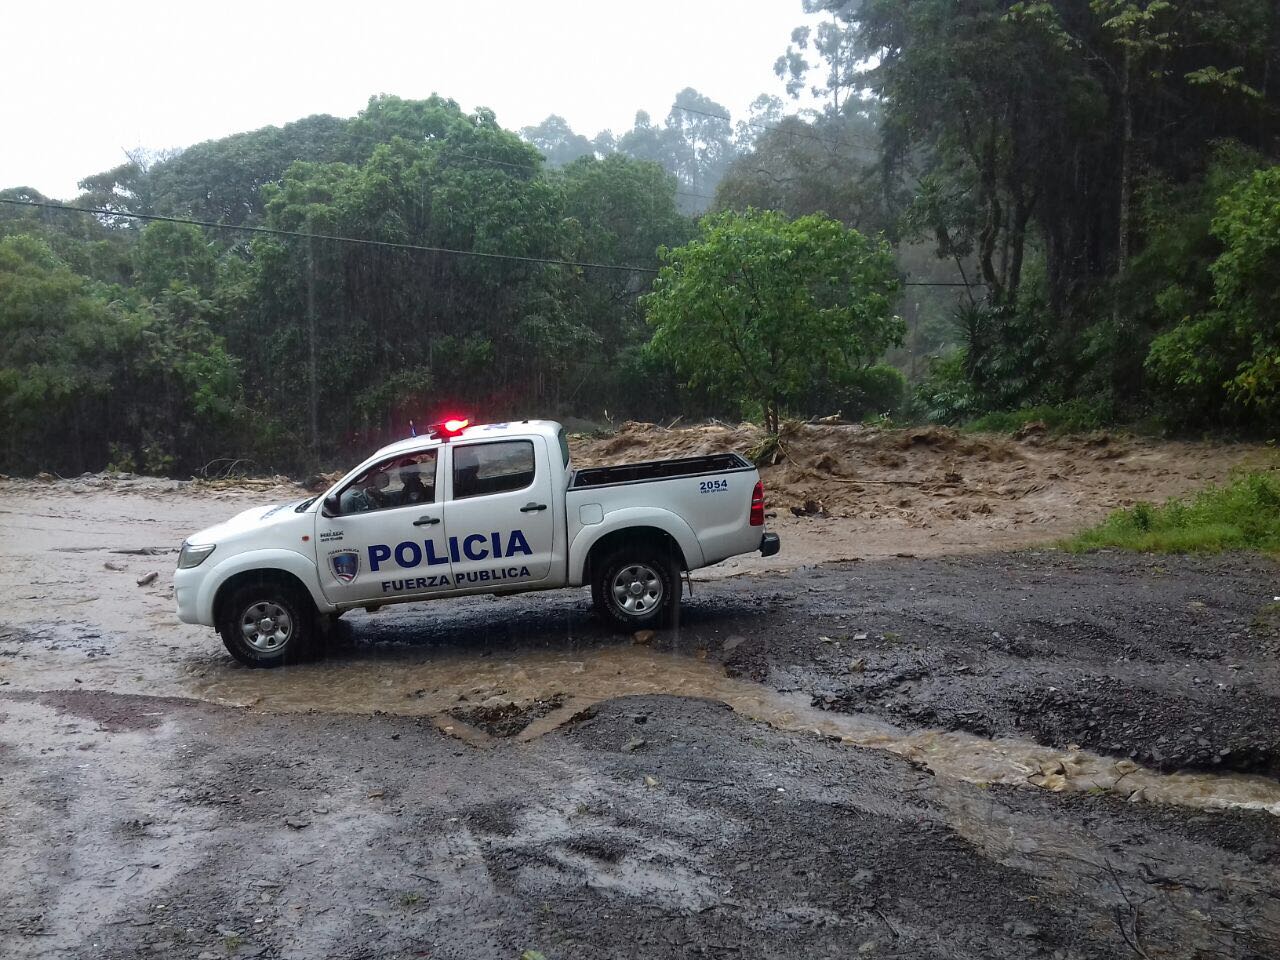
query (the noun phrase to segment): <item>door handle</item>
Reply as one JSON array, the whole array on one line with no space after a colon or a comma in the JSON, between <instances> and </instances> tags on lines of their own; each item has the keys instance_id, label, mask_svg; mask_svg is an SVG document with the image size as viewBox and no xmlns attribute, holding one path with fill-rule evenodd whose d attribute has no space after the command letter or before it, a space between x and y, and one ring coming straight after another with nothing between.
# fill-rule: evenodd
<instances>
[{"instance_id":1,"label":"door handle","mask_svg":"<svg viewBox=\"0 0 1280 960\"><path fill-rule=\"evenodd\" d=\"M547 509L547 505L530 502L520 509L521 512L533 512L542 511Z\"/></svg>"},{"instance_id":2,"label":"door handle","mask_svg":"<svg viewBox=\"0 0 1280 960\"><path fill-rule=\"evenodd\" d=\"M424 516L412 522L414 526L435 525L441 522L440 518L434 517Z\"/></svg>"}]
</instances>

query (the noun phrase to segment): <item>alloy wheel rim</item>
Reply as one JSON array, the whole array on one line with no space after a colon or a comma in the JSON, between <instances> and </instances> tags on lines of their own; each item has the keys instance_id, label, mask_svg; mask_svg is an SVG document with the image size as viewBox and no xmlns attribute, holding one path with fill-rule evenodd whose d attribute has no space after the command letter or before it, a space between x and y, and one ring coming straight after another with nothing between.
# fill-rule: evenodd
<instances>
[{"instance_id":1,"label":"alloy wheel rim","mask_svg":"<svg viewBox=\"0 0 1280 960\"><path fill-rule=\"evenodd\" d=\"M641 617L650 613L661 604L664 592L663 580L656 569L645 563L636 563L623 566L616 574L612 581L610 593L615 606L620 612L632 617Z\"/></svg>"},{"instance_id":2,"label":"alloy wheel rim","mask_svg":"<svg viewBox=\"0 0 1280 960\"><path fill-rule=\"evenodd\" d=\"M273 601L262 601L250 605L244 610L240 618L240 628L247 645L261 653L278 653L287 643L293 633L293 623L288 610L280 604Z\"/></svg>"}]
</instances>

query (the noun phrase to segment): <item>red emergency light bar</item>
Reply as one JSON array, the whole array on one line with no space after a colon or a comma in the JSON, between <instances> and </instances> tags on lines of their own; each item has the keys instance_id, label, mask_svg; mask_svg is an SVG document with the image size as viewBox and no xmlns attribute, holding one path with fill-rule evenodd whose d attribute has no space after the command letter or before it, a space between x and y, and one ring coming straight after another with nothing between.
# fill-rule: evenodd
<instances>
[{"instance_id":1,"label":"red emergency light bar","mask_svg":"<svg viewBox=\"0 0 1280 960\"><path fill-rule=\"evenodd\" d=\"M444 421L433 424L429 428L431 436L445 440L458 436L470 425L469 419L451 418Z\"/></svg>"}]
</instances>

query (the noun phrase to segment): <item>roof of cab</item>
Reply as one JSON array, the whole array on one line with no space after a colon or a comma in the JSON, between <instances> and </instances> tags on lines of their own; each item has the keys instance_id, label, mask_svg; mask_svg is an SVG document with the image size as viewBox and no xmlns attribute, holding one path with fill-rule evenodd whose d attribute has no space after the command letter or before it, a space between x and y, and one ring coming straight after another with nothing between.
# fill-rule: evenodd
<instances>
[{"instance_id":1,"label":"roof of cab","mask_svg":"<svg viewBox=\"0 0 1280 960\"><path fill-rule=\"evenodd\" d=\"M554 439L562 427L558 422L543 420L525 420L497 423L472 425L465 428L458 434L452 435L449 442L456 442L464 440L491 439L514 436L544 435ZM374 456L393 455L398 453L421 450L445 442L440 438L425 433L389 444L378 450Z\"/></svg>"}]
</instances>

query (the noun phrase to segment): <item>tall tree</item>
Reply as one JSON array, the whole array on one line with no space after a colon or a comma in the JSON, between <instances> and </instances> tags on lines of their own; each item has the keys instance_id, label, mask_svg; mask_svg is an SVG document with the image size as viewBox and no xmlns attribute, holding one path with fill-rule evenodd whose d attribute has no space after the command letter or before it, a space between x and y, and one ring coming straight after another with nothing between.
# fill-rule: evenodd
<instances>
[{"instance_id":1,"label":"tall tree","mask_svg":"<svg viewBox=\"0 0 1280 960\"><path fill-rule=\"evenodd\" d=\"M637 416L656 416L671 398L668 381L641 353L650 336L638 300L651 287L652 271L659 267L658 249L682 244L694 236L693 222L678 211L675 179L657 164L616 154L600 159L582 157L562 170L566 214L576 233L579 258L591 262L636 266L636 271L587 269L573 307L582 327L591 331L594 343L573 373L573 397L592 400L598 409L630 412Z\"/></svg>"},{"instance_id":2,"label":"tall tree","mask_svg":"<svg viewBox=\"0 0 1280 960\"><path fill-rule=\"evenodd\" d=\"M794 408L811 390L814 380L849 384L903 337L903 322L891 312L899 284L888 244L869 239L829 218L813 215L790 221L775 212L750 211L745 214L726 213L704 219L697 239L664 254L665 264L645 305L654 332L653 349L670 360L691 385L701 385L740 405L760 404L768 430L777 432L783 411Z\"/></svg>"},{"instance_id":3,"label":"tall tree","mask_svg":"<svg viewBox=\"0 0 1280 960\"><path fill-rule=\"evenodd\" d=\"M580 134L575 133L565 119L559 115L551 114L539 124L522 128L520 132L521 137L533 145L546 159L551 167L562 167L581 157L594 156L595 148L592 142Z\"/></svg>"},{"instance_id":4,"label":"tall tree","mask_svg":"<svg viewBox=\"0 0 1280 960\"><path fill-rule=\"evenodd\" d=\"M317 453L337 439L364 432L383 436L452 402L477 403L494 415L553 398L581 333L565 308L576 276L560 266L504 257L562 258L567 243L561 191L543 175L534 148L498 127L488 112L465 115L455 107L434 105L426 112L441 134L413 142L398 135L376 148L365 164L295 164L281 183L267 189L267 223L285 229L496 255L492 258L361 246L323 241L259 240L253 246L258 269L256 308L233 327L232 342L238 350L252 349L266 359L261 368L248 370L249 384L285 422L296 425Z\"/></svg>"}]
</instances>

